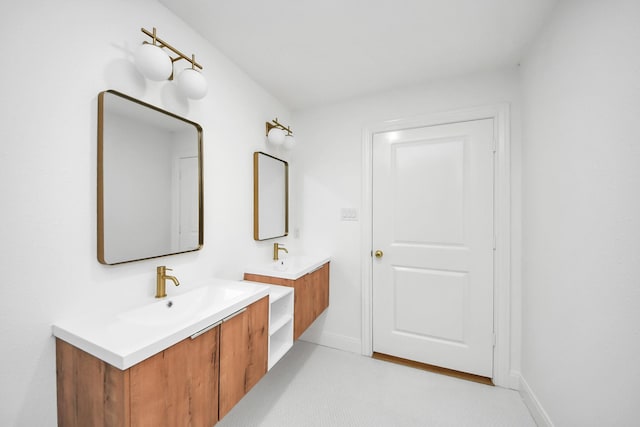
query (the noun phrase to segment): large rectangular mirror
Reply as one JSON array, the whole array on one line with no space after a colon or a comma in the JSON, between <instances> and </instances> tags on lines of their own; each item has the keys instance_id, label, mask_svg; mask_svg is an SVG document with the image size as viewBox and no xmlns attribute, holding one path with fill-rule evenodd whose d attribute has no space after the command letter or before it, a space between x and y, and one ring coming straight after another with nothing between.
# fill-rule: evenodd
<instances>
[{"instance_id":1,"label":"large rectangular mirror","mask_svg":"<svg viewBox=\"0 0 640 427\"><path fill-rule=\"evenodd\" d=\"M288 232L288 162L261 152L254 152L254 240L264 240L286 236Z\"/></svg>"},{"instance_id":2,"label":"large rectangular mirror","mask_svg":"<svg viewBox=\"0 0 640 427\"><path fill-rule=\"evenodd\" d=\"M98 99L98 261L104 264L115 264L197 250L203 246L202 132L202 128L196 123L113 90L100 92Z\"/></svg>"}]
</instances>

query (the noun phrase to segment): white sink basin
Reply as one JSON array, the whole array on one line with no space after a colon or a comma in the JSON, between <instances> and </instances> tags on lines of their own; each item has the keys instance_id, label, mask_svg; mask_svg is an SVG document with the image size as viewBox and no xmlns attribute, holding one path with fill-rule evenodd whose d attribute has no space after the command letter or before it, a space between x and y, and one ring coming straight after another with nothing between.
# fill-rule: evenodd
<instances>
[{"instance_id":1,"label":"white sink basin","mask_svg":"<svg viewBox=\"0 0 640 427\"><path fill-rule=\"evenodd\" d=\"M324 264L330 261L330 257L318 255L295 255L291 256L283 255L279 261L269 261L252 265L245 268L245 273L276 277L293 280L297 279L308 273L313 271Z\"/></svg>"},{"instance_id":2,"label":"white sink basin","mask_svg":"<svg viewBox=\"0 0 640 427\"><path fill-rule=\"evenodd\" d=\"M216 311L224 308L229 302L250 291L223 286L203 286L174 297L167 297L155 302L117 315L117 319L132 324L153 326L158 325L173 324L186 321L190 318L197 317L201 312Z\"/></svg>"},{"instance_id":3,"label":"white sink basin","mask_svg":"<svg viewBox=\"0 0 640 427\"><path fill-rule=\"evenodd\" d=\"M177 295L164 298L160 300L153 299L148 303L131 310L99 316L71 319L56 322L53 326L53 335L120 369L124 370L194 334L212 325L269 294L269 286L249 282L212 279L207 284Z\"/></svg>"}]
</instances>

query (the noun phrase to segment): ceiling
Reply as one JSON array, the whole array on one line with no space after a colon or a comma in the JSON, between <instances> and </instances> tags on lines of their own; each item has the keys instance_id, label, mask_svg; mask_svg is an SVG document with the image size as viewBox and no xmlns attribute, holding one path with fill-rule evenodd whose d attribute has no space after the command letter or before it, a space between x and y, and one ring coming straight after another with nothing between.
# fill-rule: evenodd
<instances>
[{"instance_id":1,"label":"ceiling","mask_svg":"<svg viewBox=\"0 0 640 427\"><path fill-rule=\"evenodd\" d=\"M159 0L208 40L263 87L294 111L379 92L418 85L447 76L463 75L517 64L524 49L547 17L557 0L267 0Z\"/></svg>"}]
</instances>

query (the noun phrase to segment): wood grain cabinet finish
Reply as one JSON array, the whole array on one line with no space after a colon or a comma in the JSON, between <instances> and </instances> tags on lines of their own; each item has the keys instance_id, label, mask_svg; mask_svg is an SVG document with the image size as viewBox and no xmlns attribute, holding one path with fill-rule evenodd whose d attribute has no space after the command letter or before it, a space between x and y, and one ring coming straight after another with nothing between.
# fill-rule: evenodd
<instances>
[{"instance_id":1,"label":"wood grain cabinet finish","mask_svg":"<svg viewBox=\"0 0 640 427\"><path fill-rule=\"evenodd\" d=\"M131 426L213 426L218 420L218 341L219 327L194 339L189 338L146 360L130 368Z\"/></svg>"},{"instance_id":2,"label":"wood grain cabinet finish","mask_svg":"<svg viewBox=\"0 0 640 427\"><path fill-rule=\"evenodd\" d=\"M268 359L268 330L269 300L267 296L250 305L243 311L224 319L220 325L193 339L188 338L145 360L123 371L61 340L56 338L56 356L58 411L58 426L63 427L140 427L212 427L267 373Z\"/></svg>"},{"instance_id":3,"label":"wood grain cabinet finish","mask_svg":"<svg viewBox=\"0 0 640 427\"><path fill-rule=\"evenodd\" d=\"M295 280L281 278L254 274L244 273L245 280L291 287L294 287L294 339L298 339L302 334L329 305L329 263L325 263L319 268Z\"/></svg>"},{"instance_id":4,"label":"wood grain cabinet finish","mask_svg":"<svg viewBox=\"0 0 640 427\"><path fill-rule=\"evenodd\" d=\"M109 426L120 427L155 426L175 426L212 427L218 420L219 326L194 339L188 338L124 371L116 368L85 352L59 339L56 340L56 353L58 400L58 425L62 427Z\"/></svg>"},{"instance_id":5,"label":"wood grain cabinet finish","mask_svg":"<svg viewBox=\"0 0 640 427\"><path fill-rule=\"evenodd\" d=\"M219 418L222 419L245 394L266 374L268 366L268 336L269 298L267 296L247 307L245 311L230 317L221 323L220 340L220 383Z\"/></svg>"}]
</instances>

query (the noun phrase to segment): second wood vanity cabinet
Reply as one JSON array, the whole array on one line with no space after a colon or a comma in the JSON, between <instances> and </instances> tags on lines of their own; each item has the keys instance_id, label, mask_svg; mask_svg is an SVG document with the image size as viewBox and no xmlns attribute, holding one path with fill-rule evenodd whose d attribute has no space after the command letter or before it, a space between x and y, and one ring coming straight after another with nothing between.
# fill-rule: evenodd
<instances>
[{"instance_id":1,"label":"second wood vanity cabinet","mask_svg":"<svg viewBox=\"0 0 640 427\"><path fill-rule=\"evenodd\" d=\"M329 263L327 262L311 272L294 280L271 276L247 273L244 274L244 279L250 281L286 286L294 288L294 339L298 339L302 334L313 322L329 305Z\"/></svg>"},{"instance_id":2,"label":"second wood vanity cabinet","mask_svg":"<svg viewBox=\"0 0 640 427\"><path fill-rule=\"evenodd\" d=\"M187 338L125 370L118 369L60 339L56 339L56 359L59 426L107 426L122 427L135 426L172 427L177 426L212 427L267 373L269 297L264 297L224 320L221 324L194 338Z\"/></svg>"}]
</instances>

